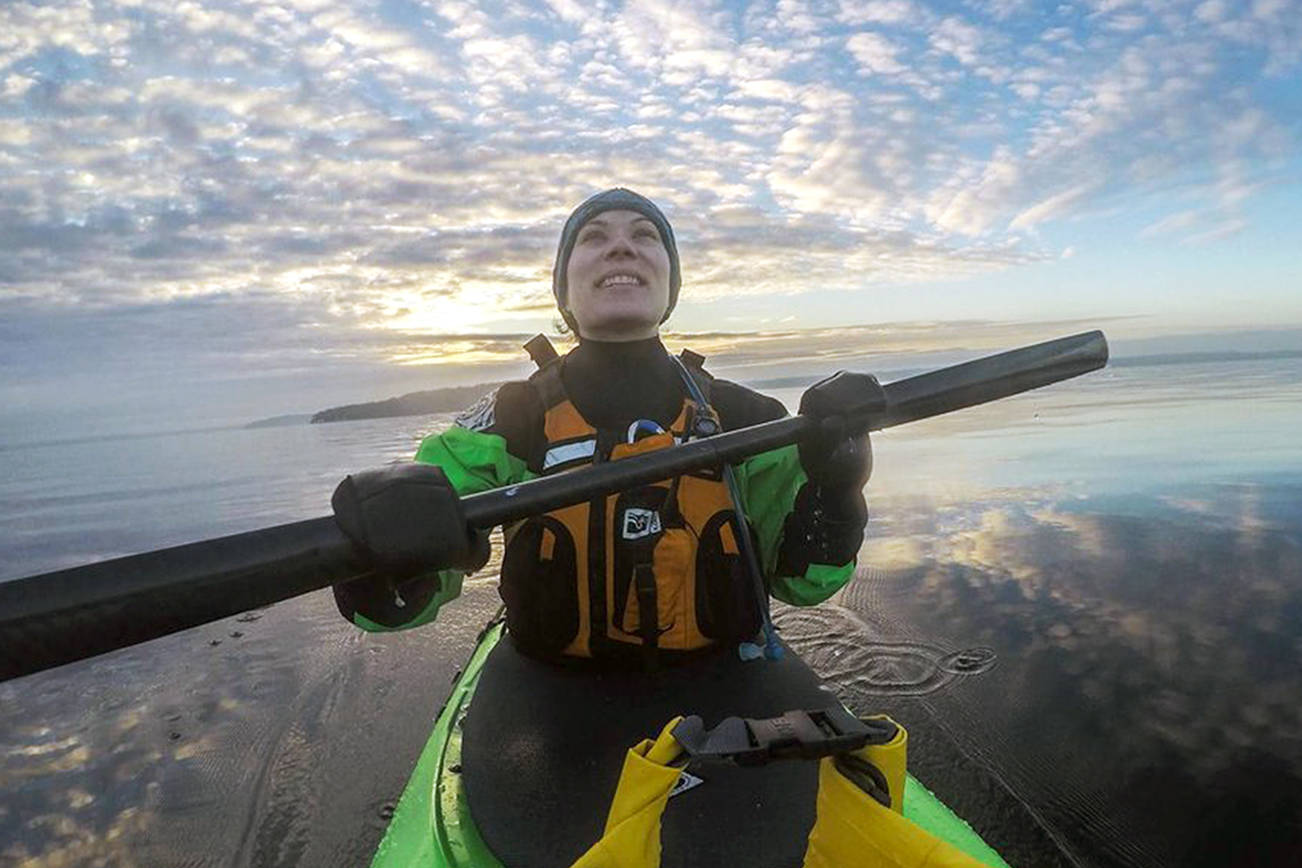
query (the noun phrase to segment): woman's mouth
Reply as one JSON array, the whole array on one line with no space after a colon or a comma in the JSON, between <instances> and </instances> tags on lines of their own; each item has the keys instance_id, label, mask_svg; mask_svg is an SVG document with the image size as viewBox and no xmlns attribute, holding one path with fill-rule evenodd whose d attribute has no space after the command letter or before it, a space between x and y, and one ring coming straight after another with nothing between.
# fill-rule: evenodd
<instances>
[{"instance_id":1,"label":"woman's mouth","mask_svg":"<svg viewBox=\"0 0 1302 868\"><path fill-rule=\"evenodd\" d=\"M621 272L617 272L605 276L597 281L597 287L604 289L622 286L641 286L644 282L641 277L635 274Z\"/></svg>"}]
</instances>

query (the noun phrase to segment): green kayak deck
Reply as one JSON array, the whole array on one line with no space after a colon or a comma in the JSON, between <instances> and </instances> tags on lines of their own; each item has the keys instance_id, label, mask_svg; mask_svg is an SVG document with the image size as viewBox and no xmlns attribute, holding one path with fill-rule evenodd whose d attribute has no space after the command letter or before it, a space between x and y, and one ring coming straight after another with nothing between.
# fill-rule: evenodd
<instances>
[{"instance_id":1,"label":"green kayak deck","mask_svg":"<svg viewBox=\"0 0 1302 868\"><path fill-rule=\"evenodd\" d=\"M490 654L503 635L503 626L497 623L486 630L437 718L431 735L418 760L372 863L372 868L499 868L503 865L489 849L471 817L462 771L463 723ZM993 868L1008 868L1007 863L967 825L922 784L910 775L905 782L904 815L916 824Z\"/></svg>"}]
</instances>

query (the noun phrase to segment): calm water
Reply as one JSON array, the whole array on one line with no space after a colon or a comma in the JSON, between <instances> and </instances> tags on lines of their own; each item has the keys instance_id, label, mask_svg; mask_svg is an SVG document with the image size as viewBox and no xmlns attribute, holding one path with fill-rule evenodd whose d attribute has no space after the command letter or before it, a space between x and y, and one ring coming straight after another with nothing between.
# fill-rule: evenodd
<instances>
[{"instance_id":1,"label":"calm water","mask_svg":"<svg viewBox=\"0 0 1302 868\"><path fill-rule=\"evenodd\" d=\"M1302 362L1277 361L1118 367L1065 385L875 436L877 466L869 490L873 516L856 581L824 607L779 612L782 631L859 711L888 710L909 725L915 772L1019 865L1292 865L1302 862L1302 393ZM360 634L337 617L329 594L318 594L0 686L0 863L22 865L353 865L366 862L451 679L497 600L492 576L469 583L466 595L435 627L385 637ZM0 579L325 513L333 485L347 471L410 455L417 438L447 418L427 418L0 446ZM774 392L794 404L798 389Z\"/></svg>"}]
</instances>

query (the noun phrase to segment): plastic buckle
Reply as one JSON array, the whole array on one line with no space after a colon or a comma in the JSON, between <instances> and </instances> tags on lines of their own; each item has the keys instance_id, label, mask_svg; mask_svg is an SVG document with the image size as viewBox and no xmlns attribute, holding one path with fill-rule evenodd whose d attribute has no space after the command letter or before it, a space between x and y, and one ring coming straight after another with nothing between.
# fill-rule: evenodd
<instances>
[{"instance_id":1,"label":"plastic buckle","mask_svg":"<svg viewBox=\"0 0 1302 868\"><path fill-rule=\"evenodd\" d=\"M888 720L862 721L839 705L828 709L808 711L802 710L789 711L780 716L766 719L727 718L708 731L699 716L685 717L671 732L692 759L729 760L739 765L762 765L775 760L790 759L814 759L853 751L870 743L879 744L888 742L895 734L896 726Z\"/></svg>"}]
</instances>

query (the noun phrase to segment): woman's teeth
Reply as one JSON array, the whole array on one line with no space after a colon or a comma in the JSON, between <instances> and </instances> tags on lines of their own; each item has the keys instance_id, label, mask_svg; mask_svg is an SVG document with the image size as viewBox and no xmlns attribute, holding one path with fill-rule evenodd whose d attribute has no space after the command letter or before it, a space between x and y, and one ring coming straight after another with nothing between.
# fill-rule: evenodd
<instances>
[{"instance_id":1,"label":"woman's teeth","mask_svg":"<svg viewBox=\"0 0 1302 868\"><path fill-rule=\"evenodd\" d=\"M637 277L632 275L618 274L607 277L602 280L599 286L605 288L617 285L638 285L642 281Z\"/></svg>"}]
</instances>

